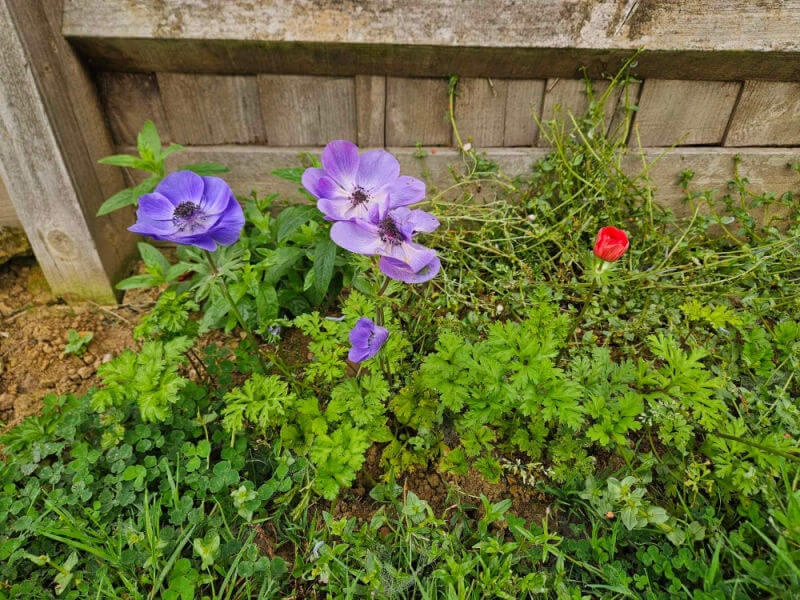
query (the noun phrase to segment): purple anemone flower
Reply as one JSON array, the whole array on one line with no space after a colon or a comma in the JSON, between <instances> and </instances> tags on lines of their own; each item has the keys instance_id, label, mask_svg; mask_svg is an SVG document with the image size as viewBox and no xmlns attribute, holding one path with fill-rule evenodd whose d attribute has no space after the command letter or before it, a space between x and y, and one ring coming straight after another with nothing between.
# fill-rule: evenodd
<instances>
[{"instance_id":1,"label":"purple anemone flower","mask_svg":"<svg viewBox=\"0 0 800 600\"><path fill-rule=\"evenodd\" d=\"M348 359L352 362L358 363L371 358L375 356L388 338L389 333L387 329L376 324L369 318L363 317L358 319L357 323L350 332L349 337L351 344L351 348L348 354Z\"/></svg>"},{"instance_id":2,"label":"purple anemone flower","mask_svg":"<svg viewBox=\"0 0 800 600\"><path fill-rule=\"evenodd\" d=\"M139 198L136 224L128 228L132 232L148 236L155 240L168 241L183 245L193 245L209 251L215 251L218 245L229 246L237 241L245 222L243 211L226 182L219 178L211 176L202 177L190 171L178 171L167 176L160 182L154 191Z\"/></svg>"},{"instance_id":3,"label":"purple anemone flower","mask_svg":"<svg viewBox=\"0 0 800 600\"><path fill-rule=\"evenodd\" d=\"M387 198L381 202L371 205L367 219L357 219L350 221L340 221L333 224L330 235L332 240L338 245L354 253L381 256L380 269L388 277L410 283L419 283L429 280L437 274L441 265L435 251L412 241L413 236L420 232L433 232L439 225L439 221L432 215L420 210L411 210L405 207L390 208L391 201Z\"/></svg>"},{"instance_id":4,"label":"purple anemone flower","mask_svg":"<svg viewBox=\"0 0 800 600\"><path fill-rule=\"evenodd\" d=\"M425 184L416 178L400 175L399 163L391 154L383 150L371 150L359 155L357 146L349 141L336 140L329 143L322 152L321 160L323 168L307 168L303 174L301 183L318 200L317 207L330 221L340 221L358 218L366 219L371 205L391 197L392 207L404 206L421 201L425 195Z\"/></svg>"}]
</instances>

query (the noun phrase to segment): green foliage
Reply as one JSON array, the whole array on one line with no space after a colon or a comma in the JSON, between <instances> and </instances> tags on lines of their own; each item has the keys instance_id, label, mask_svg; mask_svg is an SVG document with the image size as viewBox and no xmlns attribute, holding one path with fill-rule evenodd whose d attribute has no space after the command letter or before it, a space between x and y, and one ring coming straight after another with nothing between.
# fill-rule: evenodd
<instances>
[{"instance_id":1,"label":"green foliage","mask_svg":"<svg viewBox=\"0 0 800 600\"><path fill-rule=\"evenodd\" d=\"M235 584L238 598L257 598L265 577L274 593L287 570L283 559L263 556L254 541L254 531L243 525L305 473L303 465L287 460L262 447L250 447L243 436L234 446L219 450L226 436L215 419L198 419L197 414L209 412L206 391L189 382L180 393L169 420L156 423L143 422L136 410L119 409L115 426L119 435L113 444L98 444L109 428L107 418L91 411L88 398L48 396L42 412L2 438L2 443L14 450L0 467L0 581L0 598L85 598L98 596L144 598L150 596L179 600L207 595L220 600L234 591L236 575L258 579L260 583Z\"/></svg>"},{"instance_id":2,"label":"green foliage","mask_svg":"<svg viewBox=\"0 0 800 600\"><path fill-rule=\"evenodd\" d=\"M191 299L188 293L178 294L177 290L165 290L159 297L154 307L143 318L134 330L134 337L138 339L157 338L163 340L168 340L180 336L192 338L197 336L199 327L197 321L192 319L192 313L198 310L199 306Z\"/></svg>"},{"instance_id":3,"label":"green foliage","mask_svg":"<svg viewBox=\"0 0 800 600\"><path fill-rule=\"evenodd\" d=\"M317 209L311 206L288 206L272 217L273 204L277 199L277 194L262 199L254 194L243 201L246 225L237 243L228 247L220 247L213 255L218 272L211 270L204 251L190 246L178 246L178 262L171 264L160 250L144 242L138 245L147 272L124 279L116 286L120 289L130 289L170 284L168 289L179 295L188 293L190 299L202 309L200 331L216 328L232 329L238 324L220 287L220 278L224 281L247 325L265 334L282 317L302 314L322 305L338 293L343 284L352 282L357 273L330 238L328 226Z\"/></svg>"},{"instance_id":4,"label":"green foliage","mask_svg":"<svg viewBox=\"0 0 800 600\"><path fill-rule=\"evenodd\" d=\"M245 420L264 435L268 430L276 428L282 424L286 415L286 406L293 406L296 402L296 397L288 392L288 385L276 376L265 376L255 373L242 387L233 389L224 396L223 400L226 404L222 412L223 419L222 423L224 428L232 434L232 446L235 434L245 432Z\"/></svg>"},{"instance_id":5,"label":"green foliage","mask_svg":"<svg viewBox=\"0 0 800 600\"><path fill-rule=\"evenodd\" d=\"M67 341L63 353L65 355L74 354L79 356L83 354L94 337L91 332L82 335L73 329L67 331Z\"/></svg>"},{"instance_id":6,"label":"green foliage","mask_svg":"<svg viewBox=\"0 0 800 600\"><path fill-rule=\"evenodd\" d=\"M130 205L137 205L139 197L153 191L166 174L165 159L175 152L185 149L180 144L173 144L164 150L156 128L152 121L146 121L137 137L137 149L140 156L126 155L115 155L106 157L99 160L99 164L134 169L150 174L147 178L135 186L122 190L106 200L98 211L97 216L101 216ZM185 165L176 169L193 171L199 175L218 175L229 171L225 166L210 162Z\"/></svg>"},{"instance_id":7,"label":"green foliage","mask_svg":"<svg viewBox=\"0 0 800 600\"><path fill-rule=\"evenodd\" d=\"M123 282L122 287L168 286L134 332L140 349L128 350L100 368L101 387L81 398L49 396L42 411L4 434L0 474L0 598L263 599L290 597L476 599L514 598L690 600L789 598L800 585L800 407L799 216L793 195L754 194L737 169L722 196L692 189L692 173L680 175L690 216L681 219L656 203L646 161L637 175L621 168L638 134L629 126L634 107L625 71L600 94L587 82L588 114L559 112L539 128L553 150L525 176L512 179L456 131L462 161L453 186L428 198L443 225L433 237L443 262L442 273L425 286L383 285L368 257L344 256L330 240L328 225L310 205L278 209L278 196L242 198L248 223L238 244L216 251L213 269L199 250L181 246L174 265L154 246L139 244L146 272ZM590 291L591 245L598 226L623 225L631 236L632 248ZM384 322L391 335L376 357L354 366L347 361L348 332L362 315ZM219 283L226 283L243 318L270 346L262 367L253 346L218 332L202 352L201 332L236 325ZM164 151L151 124L139 138L139 157L112 157L104 162L150 171L149 190L164 176ZM620 94L623 117L607 123L605 105ZM303 168L286 168L274 173L300 186ZM458 77L448 86L452 126ZM132 202L131 190L103 209ZM303 166L319 165L314 157L303 155ZM214 164L191 167L213 173Z\"/></svg>"},{"instance_id":8,"label":"green foliage","mask_svg":"<svg viewBox=\"0 0 800 600\"><path fill-rule=\"evenodd\" d=\"M638 383L644 393L652 419L659 425L659 437L666 443L674 444L677 449L685 450L692 436L702 430L711 431L723 423L728 417L725 403L719 393L722 388L722 379L713 376L701 361L709 354L702 348L694 348L688 352L681 349L675 339L666 335L658 334L648 338L649 347L655 357L661 361L660 366L655 367L643 361L639 363Z\"/></svg>"},{"instance_id":9,"label":"green foliage","mask_svg":"<svg viewBox=\"0 0 800 600\"><path fill-rule=\"evenodd\" d=\"M171 406L179 400L181 391L188 381L178 373L179 367L184 361L184 354L193 344L193 340L182 335L165 342L155 340L146 342L138 353L128 349L118 356L98 369L98 374L103 383L103 388L95 392L91 398L92 408L100 413L112 407L126 407L132 404L136 405L144 421L163 421L171 415Z\"/></svg>"}]
</instances>

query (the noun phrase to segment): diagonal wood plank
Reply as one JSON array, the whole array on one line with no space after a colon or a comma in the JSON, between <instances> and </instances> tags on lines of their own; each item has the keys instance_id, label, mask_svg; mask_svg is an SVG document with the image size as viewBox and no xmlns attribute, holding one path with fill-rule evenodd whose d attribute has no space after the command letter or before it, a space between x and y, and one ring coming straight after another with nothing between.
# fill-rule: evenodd
<instances>
[{"instance_id":1,"label":"diagonal wood plank","mask_svg":"<svg viewBox=\"0 0 800 600\"><path fill-rule=\"evenodd\" d=\"M114 281L123 273L134 247L135 237L124 230L131 217L130 211L123 210L100 219L95 218L96 211L107 195L123 187L122 173L117 169L97 170L96 159L113 151L110 133L105 128L99 104L89 77L67 43L60 35L60 3L42 0L0 0L0 81L0 129L6 133L0 148L0 173L41 267L54 293L68 299L90 299L103 303L115 302Z\"/></svg>"}]
</instances>

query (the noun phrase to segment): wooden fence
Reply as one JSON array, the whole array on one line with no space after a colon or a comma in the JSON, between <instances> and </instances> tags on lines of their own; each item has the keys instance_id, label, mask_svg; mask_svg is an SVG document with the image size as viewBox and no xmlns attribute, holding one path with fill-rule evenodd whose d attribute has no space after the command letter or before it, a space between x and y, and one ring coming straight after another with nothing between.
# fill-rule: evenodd
<instances>
[{"instance_id":1,"label":"wooden fence","mask_svg":"<svg viewBox=\"0 0 800 600\"><path fill-rule=\"evenodd\" d=\"M0 179L0 225L23 225L53 290L64 297L114 301L113 282L125 272L136 240L124 230L133 217L128 210L97 219L94 215L103 199L122 187L130 175L95 163L102 155L129 150L143 121L152 118L165 139L188 146L181 162L220 161L232 169L227 178L237 193L277 191L295 197L296 188L268 174L272 169L296 164L300 151L318 152L331 139L346 138L366 147L390 147L410 175L427 171L435 183L446 183L450 164L459 160L447 119L449 74L460 75L454 113L461 136L487 152L508 173L522 172L548 151L531 113L550 119L556 106L579 115L589 105L579 70L584 66L599 92L608 84L603 80L637 49L643 47L635 71L642 81L628 86L629 101L638 106L634 122L645 157L651 160L677 141L678 146L651 169L657 201L677 206L683 195L676 178L684 168L696 171L695 186L722 189L732 175L734 154L742 157L740 169L756 188L779 192L798 187L798 174L789 167L800 155L800 0L525 0L440 0L422 3L409 0L305 0L262 2L239 0L0 0L0 133ZM607 123L613 128L625 99L616 96L607 106ZM423 161L415 157L418 144L430 152ZM630 167L642 162L632 147Z\"/></svg>"}]
</instances>

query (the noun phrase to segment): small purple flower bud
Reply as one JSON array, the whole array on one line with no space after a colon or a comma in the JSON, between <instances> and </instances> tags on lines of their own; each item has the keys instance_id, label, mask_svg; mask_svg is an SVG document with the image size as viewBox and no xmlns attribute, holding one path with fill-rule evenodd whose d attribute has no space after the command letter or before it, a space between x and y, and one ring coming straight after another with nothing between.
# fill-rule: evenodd
<instances>
[{"instance_id":1,"label":"small purple flower bud","mask_svg":"<svg viewBox=\"0 0 800 600\"><path fill-rule=\"evenodd\" d=\"M369 318L363 317L358 319L355 325L348 335L352 346L347 357L351 362L358 363L371 358L375 356L388 338L389 333L387 329L377 325Z\"/></svg>"}]
</instances>

